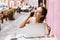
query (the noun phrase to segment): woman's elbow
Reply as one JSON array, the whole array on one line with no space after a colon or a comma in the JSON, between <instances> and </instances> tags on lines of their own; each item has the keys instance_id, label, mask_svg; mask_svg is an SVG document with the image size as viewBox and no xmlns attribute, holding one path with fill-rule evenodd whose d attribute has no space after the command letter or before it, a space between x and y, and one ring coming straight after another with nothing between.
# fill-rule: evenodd
<instances>
[{"instance_id":1,"label":"woman's elbow","mask_svg":"<svg viewBox=\"0 0 60 40\"><path fill-rule=\"evenodd\" d=\"M21 25L18 27L23 28L25 27L25 23L21 23L23 24L19 24Z\"/></svg>"}]
</instances>

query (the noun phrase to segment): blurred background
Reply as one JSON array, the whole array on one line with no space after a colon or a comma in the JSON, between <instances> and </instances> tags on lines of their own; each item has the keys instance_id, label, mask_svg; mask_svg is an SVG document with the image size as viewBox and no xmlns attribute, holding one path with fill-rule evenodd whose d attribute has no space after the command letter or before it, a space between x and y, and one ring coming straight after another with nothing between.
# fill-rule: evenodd
<instances>
[{"instance_id":1,"label":"blurred background","mask_svg":"<svg viewBox=\"0 0 60 40\"><path fill-rule=\"evenodd\" d=\"M56 35L58 39L59 40L60 40L60 0L0 0L0 11L4 9L4 8L8 9L10 7L16 9L17 7L21 7L27 4L33 7L37 7L36 8L40 6L45 6L43 7L47 8L48 12L46 18L46 22L51 28L51 33L52 35Z\"/></svg>"}]
</instances>

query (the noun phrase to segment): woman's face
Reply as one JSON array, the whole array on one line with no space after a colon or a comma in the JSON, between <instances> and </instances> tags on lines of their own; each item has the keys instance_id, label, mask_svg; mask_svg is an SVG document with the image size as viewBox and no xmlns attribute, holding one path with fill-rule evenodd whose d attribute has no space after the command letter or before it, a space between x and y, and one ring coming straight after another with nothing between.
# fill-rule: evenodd
<instances>
[{"instance_id":1,"label":"woman's face","mask_svg":"<svg viewBox=\"0 0 60 40\"><path fill-rule=\"evenodd\" d=\"M40 21L39 20L42 16L42 8L40 6L39 9L38 7L36 11L35 9L35 13L36 21Z\"/></svg>"},{"instance_id":2,"label":"woman's face","mask_svg":"<svg viewBox=\"0 0 60 40\"><path fill-rule=\"evenodd\" d=\"M40 6L39 9L38 7L36 11L35 9L35 16L38 17L36 16L41 16L42 14L42 8Z\"/></svg>"}]
</instances>

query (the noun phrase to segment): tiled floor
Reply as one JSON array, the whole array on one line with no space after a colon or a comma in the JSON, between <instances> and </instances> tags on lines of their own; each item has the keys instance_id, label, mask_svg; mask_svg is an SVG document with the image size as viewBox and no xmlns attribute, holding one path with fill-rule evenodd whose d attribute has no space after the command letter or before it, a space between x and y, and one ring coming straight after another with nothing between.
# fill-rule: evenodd
<instances>
[{"instance_id":1,"label":"tiled floor","mask_svg":"<svg viewBox=\"0 0 60 40\"><path fill-rule=\"evenodd\" d=\"M4 40L4 39L8 34L13 33L20 31L19 24L23 21L28 17L30 13L21 12L20 14L16 12L15 11L15 16L14 14L15 20L13 21L9 21L11 20L5 21L4 19L4 22L1 26L2 30L0 32L0 40Z\"/></svg>"}]
</instances>

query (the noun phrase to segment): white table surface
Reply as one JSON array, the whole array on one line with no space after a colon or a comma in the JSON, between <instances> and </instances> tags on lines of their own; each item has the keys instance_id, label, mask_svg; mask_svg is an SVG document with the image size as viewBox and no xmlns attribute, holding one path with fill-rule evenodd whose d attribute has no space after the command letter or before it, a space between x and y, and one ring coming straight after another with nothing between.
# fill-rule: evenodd
<instances>
[{"instance_id":1,"label":"white table surface","mask_svg":"<svg viewBox=\"0 0 60 40\"><path fill-rule=\"evenodd\" d=\"M48 38L49 37L42 38L38 38L26 39L23 37L22 36L22 35L19 37L14 37L18 39L16 40L57 40L57 38L56 37L52 37ZM11 35L9 35L4 39L6 40L10 40L12 38ZM22 38L20 38L21 36Z\"/></svg>"}]
</instances>

